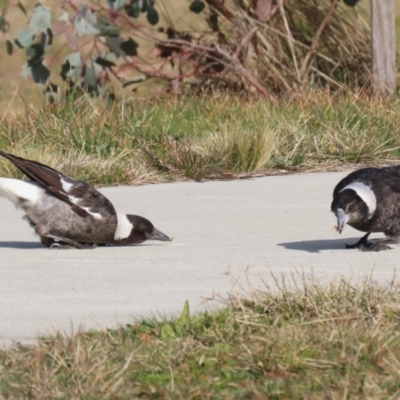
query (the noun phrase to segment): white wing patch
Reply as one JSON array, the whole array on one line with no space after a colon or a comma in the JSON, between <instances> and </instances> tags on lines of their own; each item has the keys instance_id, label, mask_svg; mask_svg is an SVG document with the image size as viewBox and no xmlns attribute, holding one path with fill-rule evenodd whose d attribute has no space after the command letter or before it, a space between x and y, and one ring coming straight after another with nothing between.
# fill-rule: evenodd
<instances>
[{"instance_id":1,"label":"white wing patch","mask_svg":"<svg viewBox=\"0 0 400 400\"><path fill-rule=\"evenodd\" d=\"M114 240L121 240L126 238L130 235L133 228L133 225L129 220L125 214L122 214L117 212L117 227L114 236Z\"/></svg>"},{"instance_id":2,"label":"white wing patch","mask_svg":"<svg viewBox=\"0 0 400 400\"><path fill-rule=\"evenodd\" d=\"M67 194L71 188L72 186L73 188L73 184L66 181L65 179L61 178L60 181L61 184L63 189Z\"/></svg>"},{"instance_id":3,"label":"white wing patch","mask_svg":"<svg viewBox=\"0 0 400 400\"><path fill-rule=\"evenodd\" d=\"M90 207L86 207L78 206L82 209L85 210L88 214L92 215L94 219L100 220L104 218L103 217L100 213L97 213L90 211Z\"/></svg>"},{"instance_id":4,"label":"white wing patch","mask_svg":"<svg viewBox=\"0 0 400 400\"><path fill-rule=\"evenodd\" d=\"M361 182L353 182L342 189L340 192L346 189L351 189L355 191L360 198L364 201L368 208L369 214L370 217L373 214L376 209L376 197L371 187Z\"/></svg>"},{"instance_id":5,"label":"white wing patch","mask_svg":"<svg viewBox=\"0 0 400 400\"><path fill-rule=\"evenodd\" d=\"M103 219L103 217L100 213L96 213L91 211L91 207L84 207L78 204L81 199L80 197L77 197L70 195L68 197L71 202L80 208L84 210L89 214L93 216L93 218L99 220Z\"/></svg>"}]
</instances>

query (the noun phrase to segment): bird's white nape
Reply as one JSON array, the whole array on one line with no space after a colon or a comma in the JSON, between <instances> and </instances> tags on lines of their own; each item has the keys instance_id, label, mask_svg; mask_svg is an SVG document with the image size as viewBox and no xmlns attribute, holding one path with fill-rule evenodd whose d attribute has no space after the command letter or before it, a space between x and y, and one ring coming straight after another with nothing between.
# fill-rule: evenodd
<instances>
[{"instance_id":1,"label":"bird's white nape","mask_svg":"<svg viewBox=\"0 0 400 400\"><path fill-rule=\"evenodd\" d=\"M119 240L126 239L130 235L133 228L133 225L129 220L125 214L119 213L117 211L117 227L114 236L114 240Z\"/></svg>"},{"instance_id":2,"label":"bird's white nape","mask_svg":"<svg viewBox=\"0 0 400 400\"><path fill-rule=\"evenodd\" d=\"M373 214L376 209L376 197L371 187L362 182L352 182L341 190L340 192L341 192L347 189L351 189L355 191L360 198L364 201L368 208L369 216Z\"/></svg>"}]
</instances>

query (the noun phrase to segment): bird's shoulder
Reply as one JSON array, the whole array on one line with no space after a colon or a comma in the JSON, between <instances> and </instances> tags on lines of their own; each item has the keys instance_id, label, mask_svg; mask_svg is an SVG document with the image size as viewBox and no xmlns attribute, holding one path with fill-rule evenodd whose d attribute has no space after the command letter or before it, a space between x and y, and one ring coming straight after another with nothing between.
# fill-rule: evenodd
<instances>
[{"instance_id":1,"label":"bird's shoulder","mask_svg":"<svg viewBox=\"0 0 400 400\"><path fill-rule=\"evenodd\" d=\"M375 192L387 192L388 190L400 194L400 166L392 166L394 167L374 168L364 168L353 172L348 175L339 182L334 189L333 196L334 197L347 186L355 182L359 182L368 186Z\"/></svg>"}]
</instances>

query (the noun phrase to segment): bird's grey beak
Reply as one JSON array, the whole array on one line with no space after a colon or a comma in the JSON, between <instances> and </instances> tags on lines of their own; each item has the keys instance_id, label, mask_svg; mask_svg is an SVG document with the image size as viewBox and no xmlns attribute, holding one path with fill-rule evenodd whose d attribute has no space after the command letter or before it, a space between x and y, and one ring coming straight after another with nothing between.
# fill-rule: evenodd
<instances>
[{"instance_id":1,"label":"bird's grey beak","mask_svg":"<svg viewBox=\"0 0 400 400\"><path fill-rule=\"evenodd\" d=\"M151 240L169 241L171 241L173 240L173 238L170 238L166 235L157 229L154 229L154 232L152 236L148 238Z\"/></svg>"},{"instance_id":2,"label":"bird's grey beak","mask_svg":"<svg viewBox=\"0 0 400 400\"><path fill-rule=\"evenodd\" d=\"M337 228L339 232L340 233L341 233L343 229L345 224L349 221L350 217L348 214L346 214L342 208L338 208L336 212L337 222Z\"/></svg>"}]
</instances>

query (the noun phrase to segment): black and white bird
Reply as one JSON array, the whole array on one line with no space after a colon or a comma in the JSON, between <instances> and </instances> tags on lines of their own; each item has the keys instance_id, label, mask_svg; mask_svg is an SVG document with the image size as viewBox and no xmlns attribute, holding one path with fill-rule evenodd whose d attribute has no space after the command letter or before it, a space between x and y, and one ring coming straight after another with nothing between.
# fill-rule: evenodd
<instances>
[{"instance_id":1,"label":"black and white bird","mask_svg":"<svg viewBox=\"0 0 400 400\"><path fill-rule=\"evenodd\" d=\"M374 168L365 168L353 172L339 182L336 186L333 193L333 201L330 208L337 218L337 228L340 234L347 223L354 228L363 232L368 232L358 242L352 245L346 245L347 248L358 248L362 250L377 251L391 248L383 243L386 241L380 241L374 244L368 241L368 236L373 232L382 232L396 243L400 243L400 166L392 166L394 167Z\"/></svg>"},{"instance_id":2,"label":"black and white bird","mask_svg":"<svg viewBox=\"0 0 400 400\"><path fill-rule=\"evenodd\" d=\"M118 213L111 202L103 195L85 182L74 179L38 162L24 159L0 150L0 154L9 160L26 175L32 180L28 181L8 178L0 178L0 194L8 199L25 212L25 218L39 236L43 245L52 248L91 248L104 245L125 245L139 243L152 239L154 240L171 241L169 237L155 228L151 222L143 217Z\"/></svg>"}]
</instances>

